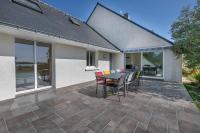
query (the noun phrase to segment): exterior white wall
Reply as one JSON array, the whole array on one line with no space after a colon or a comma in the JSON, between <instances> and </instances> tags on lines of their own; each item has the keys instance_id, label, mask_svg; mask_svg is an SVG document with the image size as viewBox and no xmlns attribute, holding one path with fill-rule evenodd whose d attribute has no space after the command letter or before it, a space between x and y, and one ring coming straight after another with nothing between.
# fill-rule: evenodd
<instances>
[{"instance_id":1,"label":"exterior white wall","mask_svg":"<svg viewBox=\"0 0 200 133\"><path fill-rule=\"evenodd\" d=\"M85 82L95 80L94 71L85 71L86 65L86 49L78 47L69 46L65 45L58 44L54 45L55 59L55 84L56 88L59 88L68 86Z\"/></svg>"},{"instance_id":2,"label":"exterior white wall","mask_svg":"<svg viewBox=\"0 0 200 133\"><path fill-rule=\"evenodd\" d=\"M102 70L110 70L110 54L106 52L99 52L98 55L98 68L100 68Z\"/></svg>"},{"instance_id":3,"label":"exterior white wall","mask_svg":"<svg viewBox=\"0 0 200 133\"><path fill-rule=\"evenodd\" d=\"M171 49L165 49L163 54L164 54L164 80L167 81L182 82L182 57L178 58L176 56L172 51Z\"/></svg>"},{"instance_id":4,"label":"exterior white wall","mask_svg":"<svg viewBox=\"0 0 200 133\"><path fill-rule=\"evenodd\" d=\"M14 37L4 34L0 34L0 101L10 99L15 97L16 88L15 71L15 50Z\"/></svg>"},{"instance_id":5,"label":"exterior white wall","mask_svg":"<svg viewBox=\"0 0 200 133\"><path fill-rule=\"evenodd\" d=\"M124 53L118 53L116 54L112 54L112 69L116 70L117 69L124 69L125 67L125 60Z\"/></svg>"},{"instance_id":6,"label":"exterior white wall","mask_svg":"<svg viewBox=\"0 0 200 133\"><path fill-rule=\"evenodd\" d=\"M141 48L155 47L162 46L168 46L172 45L162 39L150 33L136 25L133 24L112 12L98 5L96 9L91 16L88 22L88 24L101 34L118 47L122 50Z\"/></svg>"}]
</instances>

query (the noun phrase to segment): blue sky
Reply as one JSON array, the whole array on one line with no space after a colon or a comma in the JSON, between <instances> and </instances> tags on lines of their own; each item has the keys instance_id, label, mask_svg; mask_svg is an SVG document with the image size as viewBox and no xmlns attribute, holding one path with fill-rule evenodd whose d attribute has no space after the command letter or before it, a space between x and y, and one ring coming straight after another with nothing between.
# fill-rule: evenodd
<instances>
[{"instance_id":1,"label":"blue sky","mask_svg":"<svg viewBox=\"0 0 200 133\"><path fill-rule=\"evenodd\" d=\"M196 0L42 0L45 2L59 9L72 15L73 16L78 18L84 21L86 21L89 15L90 15L96 4L98 2L111 9L119 13L122 12L128 12L132 20L137 23L149 29L170 40L171 40L170 27L171 25L176 19L179 15L182 8L183 7L188 5L192 7L196 4Z\"/></svg>"}]
</instances>

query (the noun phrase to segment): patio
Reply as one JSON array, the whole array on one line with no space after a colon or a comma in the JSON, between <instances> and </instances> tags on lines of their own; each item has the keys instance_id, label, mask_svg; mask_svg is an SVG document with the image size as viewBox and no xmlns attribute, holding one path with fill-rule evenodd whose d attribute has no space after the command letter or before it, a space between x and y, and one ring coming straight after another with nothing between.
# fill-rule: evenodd
<instances>
[{"instance_id":1,"label":"patio","mask_svg":"<svg viewBox=\"0 0 200 133\"><path fill-rule=\"evenodd\" d=\"M129 92L127 97L121 97L121 102L118 102L117 96L110 96L106 99L101 98L100 95L96 98L95 89L95 82L91 82L72 86L57 90L50 90L18 97L15 100L0 102L0 133L45 133L56 132L54 133L75 132L79 133L82 132L88 133L103 132L109 133L113 132L116 133L120 132L127 133L200 133L200 114L195 106L191 101L190 97L182 85L174 83L165 82L159 81L145 80L138 89L138 91Z\"/></svg>"}]
</instances>

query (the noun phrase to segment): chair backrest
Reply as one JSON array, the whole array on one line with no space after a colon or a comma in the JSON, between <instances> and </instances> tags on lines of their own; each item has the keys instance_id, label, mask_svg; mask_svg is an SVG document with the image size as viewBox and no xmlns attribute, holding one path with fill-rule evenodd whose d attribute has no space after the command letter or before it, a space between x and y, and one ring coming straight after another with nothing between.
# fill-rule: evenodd
<instances>
[{"instance_id":1,"label":"chair backrest","mask_svg":"<svg viewBox=\"0 0 200 133\"><path fill-rule=\"evenodd\" d=\"M111 73L116 73L116 71L115 70L111 70Z\"/></svg>"},{"instance_id":2,"label":"chair backrest","mask_svg":"<svg viewBox=\"0 0 200 133\"><path fill-rule=\"evenodd\" d=\"M142 73L141 71L137 71L136 74L136 79L139 79Z\"/></svg>"},{"instance_id":3,"label":"chair backrest","mask_svg":"<svg viewBox=\"0 0 200 133\"><path fill-rule=\"evenodd\" d=\"M106 70L104 71L103 72L104 75L109 75L110 74L110 70Z\"/></svg>"},{"instance_id":4,"label":"chair backrest","mask_svg":"<svg viewBox=\"0 0 200 133\"><path fill-rule=\"evenodd\" d=\"M128 81L128 78L130 74L128 71L125 75L126 77L125 76L125 81Z\"/></svg>"},{"instance_id":5,"label":"chair backrest","mask_svg":"<svg viewBox=\"0 0 200 133\"><path fill-rule=\"evenodd\" d=\"M135 72L131 72L128 76L127 81L128 82L132 81L135 77Z\"/></svg>"},{"instance_id":6,"label":"chair backrest","mask_svg":"<svg viewBox=\"0 0 200 133\"><path fill-rule=\"evenodd\" d=\"M97 71L96 73L95 71L96 82L102 81L103 79L98 77L98 76L102 76L103 74L103 72L101 71Z\"/></svg>"}]
</instances>

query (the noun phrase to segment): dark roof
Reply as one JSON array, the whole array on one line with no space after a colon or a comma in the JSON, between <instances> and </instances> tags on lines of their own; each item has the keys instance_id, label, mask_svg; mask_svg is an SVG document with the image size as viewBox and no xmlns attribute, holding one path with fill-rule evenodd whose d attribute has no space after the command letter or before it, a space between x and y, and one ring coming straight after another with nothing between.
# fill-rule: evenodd
<instances>
[{"instance_id":1,"label":"dark roof","mask_svg":"<svg viewBox=\"0 0 200 133\"><path fill-rule=\"evenodd\" d=\"M165 41L166 41L171 44L173 45L174 43L173 42L169 40L154 32L146 28L131 20L126 18L120 14L103 5L99 3L98 2L90 15L87 20L86 23L88 22L93 13L97 7L98 6L100 6L113 13L117 15L131 23L139 27L152 34L164 40Z\"/></svg>"},{"instance_id":2,"label":"dark roof","mask_svg":"<svg viewBox=\"0 0 200 133\"><path fill-rule=\"evenodd\" d=\"M23 6L17 4L12 2L12 0L1 0L0 3L0 23L25 29L38 32L63 38L92 45L98 46L104 48L115 50L119 50L111 43L102 37L84 22L81 21L75 18L72 19L76 20L80 25L80 26L73 24L69 19L71 16L48 5L38 0L31 0L38 4L42 11L42 13Z\"/></svg>"}]
</instances>

